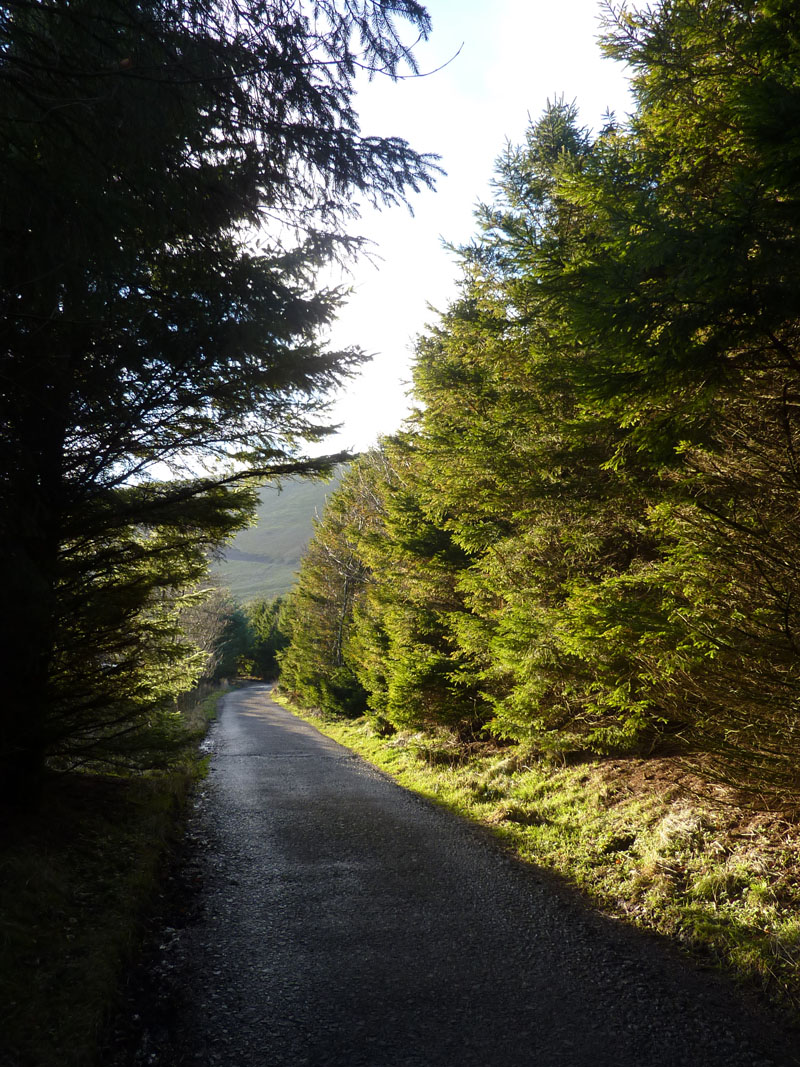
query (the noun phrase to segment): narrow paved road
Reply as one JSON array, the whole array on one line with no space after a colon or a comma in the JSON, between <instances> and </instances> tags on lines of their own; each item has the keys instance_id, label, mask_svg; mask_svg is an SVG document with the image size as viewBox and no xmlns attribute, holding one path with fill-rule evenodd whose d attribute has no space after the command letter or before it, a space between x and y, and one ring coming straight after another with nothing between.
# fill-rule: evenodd
<instances>
[{"instance_id":1,"label":"narrow paved road","mask_svg":"<svg viewBox=\"0 0 800 1067\"><path fill-rule=\"evenodd\" d=\"M193 823L194 850L183 881L198 884L192 918L182 929L166 930L155 980L161 983L161 1019L147 1020L136 1063L241 1067L500 1067L751 1067L795 1063L788 1042L749 1017L728 985L681 963L660 944L585 910L576 896L506 856L484 833L402 790L354 756L270 701L267 686L253 686L227 696L215 735L212 768Z\"/></svg>"}]
</instances>

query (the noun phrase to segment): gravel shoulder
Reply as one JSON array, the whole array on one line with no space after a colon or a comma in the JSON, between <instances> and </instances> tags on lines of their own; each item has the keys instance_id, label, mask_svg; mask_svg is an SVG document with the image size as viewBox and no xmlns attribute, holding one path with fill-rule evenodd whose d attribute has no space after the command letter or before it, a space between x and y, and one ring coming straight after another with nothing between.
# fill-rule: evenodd
<instances>
[{"instance_id":1,"label":"gravel shoulder","mask_svg":"<svg viewBox=\"0 0 800 1067\"><path fill-rule=\"evenodd\" d=\"M540 1064L550 1067L779 1067L800 1062L790 1037L753 1013L731 985L682 961L665 944L597 914L553 878L510 857L481 830L407 792L357 757L271 701L268 686L255 685L227 695L213 736L212 768L192 816L186 854L174 881L171 908L139 990L138 1019L130 1019L113 1063L237 1067L511 1067Z\"/></svg>"}]
</instances>

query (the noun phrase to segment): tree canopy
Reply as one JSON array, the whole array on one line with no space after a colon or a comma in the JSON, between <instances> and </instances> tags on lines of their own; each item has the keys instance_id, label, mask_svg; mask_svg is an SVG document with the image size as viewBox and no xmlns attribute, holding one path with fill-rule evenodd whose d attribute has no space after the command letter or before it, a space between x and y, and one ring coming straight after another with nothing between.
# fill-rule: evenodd
<instances>
[{"instance_id":1,"label":"tree canopy","mask_svg":"<svg viewBox=\"0 0 800 1067\"><path fill-rule=\"evenodd\" d=\"M608 16L604 47L630 65L636 108L624 123L611 116L596 135L581 128L576 107L558 99L531 125L524 143L498 159L494 200L478 209L476 239L461 250L461 294L418 344L414 380L417 411L397 441L385 443L390 472L378 494L388 500L381 539L370 538L356 552L368 567L364 588L384 588L382 678L355 639L348 667L367 690L366 705L396 725L459 722L450 708L481 709L475 721L542 754L647 752L666 745L769 804L797 795L798 759L800 562L797 549L800 386L795 305L800 261L796 114L800 103L797 11L790 2L668 0L640 11L621 7ZM404 689L402 717L391 697L410 663L418 674L428 660L417 641L440 628L446 662L427 690L421 681ZM447 562L453 600L446 604L432 578ZM409 523L391 523L401 498ZM408 662L400 651L410 634L415 643Z\"/></svg>"},{"instance_id":2,"label":"tree canopy","mask_svg":"<svg viewBox=\"0 0 800 1067\"><path fill-rule=\"evenodd\" d=\"M36 778L46 757L116 760L114 738L141 738L176 682L165 661L176 657L176 601L203 575L208 551L246 521L253 504L252 479L313 467L298 448L325 435L324 394L361 362L361 352L326 350L323 336L345 294L318 282L320 268L360 246L348 229L362 202L394 203L429 181L435 165L398 138L362 135L352 104L356 70L393 76L415 63L397 22L426 37L430 19L416 2L322 3L91 0L33 3L11 1L0 8L0 86L4 156L0 171L1 410L0 431L3 586L14 611L6 613L3 646L14 673L0 776L11 794Z\"/></svg>"}]
</instances>

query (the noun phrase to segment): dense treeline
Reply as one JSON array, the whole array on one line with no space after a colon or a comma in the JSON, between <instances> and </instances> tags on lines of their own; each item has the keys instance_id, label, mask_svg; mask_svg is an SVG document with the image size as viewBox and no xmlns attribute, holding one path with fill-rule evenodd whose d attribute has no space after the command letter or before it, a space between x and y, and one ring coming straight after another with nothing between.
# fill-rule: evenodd
<instances>
[{"instance_id":1,"label":"dense treeline","mask_svg":"<svg viewBox=\"0 0 800 1067\"><path fill-rule=\"evenodd\" d=\"M283 684L308 703L338 714L364 708L384 728L445 726L467 736L482 728L545 753L650 751L663 744L700 754L705 769L776 800L797 792L800 761L800 550L800 355L796 305L800 282L800 15L790 0L670 0L639 13L620 11L606 28L605 48L631 68L636 110L625 123L611 117L595 137L580 127L575 107L557 100L498 163L493 202L479 208L476 239L461 251L461 295L418 343L414 381L417 409L405 431L353 465L320 524L285 615L292 642L283 659Z\"/></svg>"},{"instance_id":2,"label":"dense treeline","mask_svg":"<svg viewBox=\"0 0 800 1067\"><path fill-rule=\"evenodd\" d=\"M362 242L349 231L362 203L398 202L430 179L432 163L398 138L362 135L352 103L357 70L393 76L416 65L398 24L425 38L430 18L416 1L138 0L10 1L0 7L0 119L4 148L0 174L0 555L3 591L11 608L3 613L5 712L0 741L0 790L11 802L35 801L45 767L138 770L163 761L176 740L175 694L191 686L206 661L185 627L207 573L209 553L250 519L258 480L330 465L305 459L300 444L325 436L325 393L361 363L361 352L327 350L323 338L345 295L320 280L323 267L356 251Z\"/></svg>"}]
</instances>

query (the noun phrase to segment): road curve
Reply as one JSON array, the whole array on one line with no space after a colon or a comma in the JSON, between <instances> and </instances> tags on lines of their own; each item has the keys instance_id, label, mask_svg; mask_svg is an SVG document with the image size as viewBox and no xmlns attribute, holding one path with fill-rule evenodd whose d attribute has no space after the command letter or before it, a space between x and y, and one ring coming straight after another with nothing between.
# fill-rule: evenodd
<instances>
[{"instance_id":1,"label":"road curve","mask_svg":"<svg viewBox=\"0 0 800 1067\"><path fill-rule=\"evenodd\" d=\"M405 791L349 752L270 701L268 688L259 684L227 695L215 733L212 768L192 821L193 847L181 882L198 887L187 925L162 931L160 954L152 973L161 1007L157 1020L145 1018L136 1053L127 1062L202 1067L587 1067L773 1067L797 1063L788 1040L748 1014L729 985L684 964L661 943L595 914L554 880L510 858L483 832Z\"/></svg>"}]
</instances>

